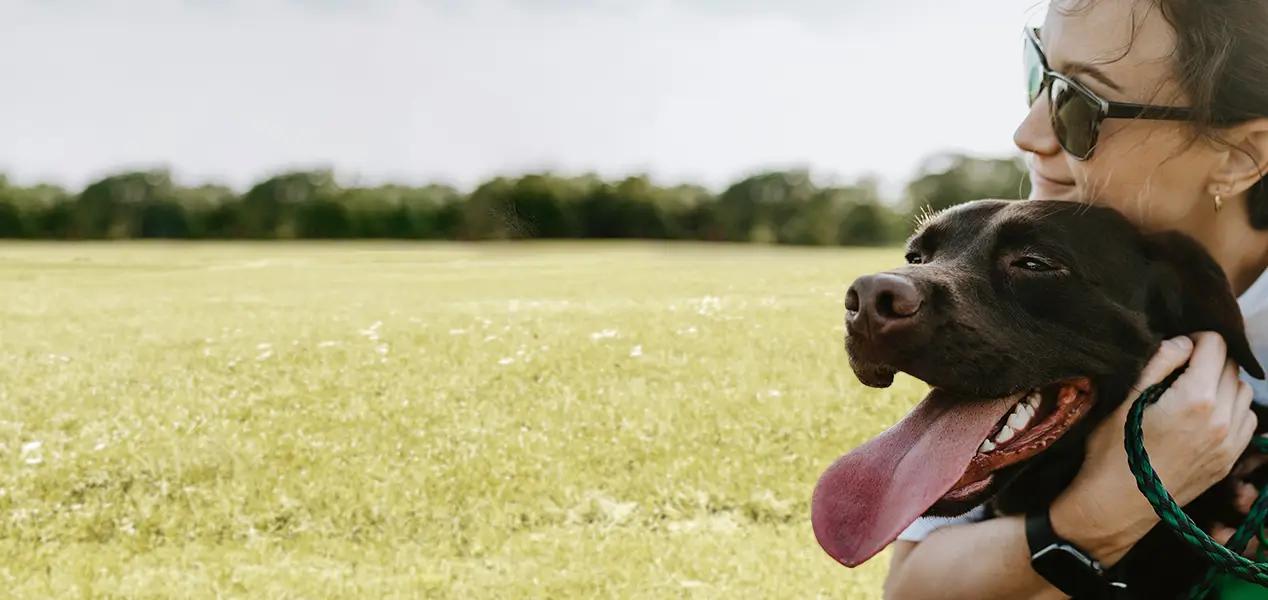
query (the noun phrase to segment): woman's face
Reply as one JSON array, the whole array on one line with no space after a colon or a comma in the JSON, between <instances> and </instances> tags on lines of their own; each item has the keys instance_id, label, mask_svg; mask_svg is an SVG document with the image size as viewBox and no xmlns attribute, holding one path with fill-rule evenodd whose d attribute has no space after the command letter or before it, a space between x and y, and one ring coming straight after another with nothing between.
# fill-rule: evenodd
<instances>
[{"instance_id":1,"label":"woman's face","mask_svg":"<svg viewBox=\"0 0 1268 600\"><path fill-rule=\"evenodd\" d=\"M1185 123L1171 121L1105 119L1094 152L1088 161L1079 161L1062 151L1050 124L1046 89L1015 133L1015 142L1027 155L1032 185L1031 198L1081 201L1112 206L1148 230L1183 228L1180 224L1211 218L1214 208L1209 189L1210 175L1217 166L1218 150L1207 142L1189 143L1193 134ZM1084 84L1101 97L1113 101L1176 106L1188 106L1188 98L1173 80L1171 55L1175 33L1152 2L1133 0L1053 0L1042 27L1041 40L1050 68Z\"/></svg>"}]
</instances>

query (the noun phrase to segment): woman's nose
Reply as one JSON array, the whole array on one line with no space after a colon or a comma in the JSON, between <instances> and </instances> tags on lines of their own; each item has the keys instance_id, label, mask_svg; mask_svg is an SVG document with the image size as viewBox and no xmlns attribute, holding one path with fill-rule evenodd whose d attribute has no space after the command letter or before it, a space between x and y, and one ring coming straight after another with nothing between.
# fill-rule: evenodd
<instances>
[{"instance_id":1,"label":"woman's nose","mask_svg":"<svg viewBox=\"0 0 1268 600\"><path fill-rule=\"evenodd\" d=\"M1054 155L1061 151L1060 145L1052 128L1049 113L1049 105L1046 94L1041 94L1032 105L1029 111L1014 133L1014 143L1021 150L1039 155Z\"/></svg>"}]
</instances>

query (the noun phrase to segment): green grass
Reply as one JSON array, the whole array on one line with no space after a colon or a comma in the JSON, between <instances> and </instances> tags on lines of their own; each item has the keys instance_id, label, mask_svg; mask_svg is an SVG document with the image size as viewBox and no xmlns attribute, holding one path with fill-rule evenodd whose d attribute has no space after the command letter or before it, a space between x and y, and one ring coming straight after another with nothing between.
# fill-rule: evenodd
<instances>
[{"instance_id":1,"label":"green grass","mask_svg":"<svg viewBox=\"0 0 1268 600\"><path fill-rule=\"evenodd\" d=\"M854 571L836 565L818 548L808 522L808 499L819 474L834 458L895 422L921 395L922 385L907 378L886 391L863 388L849 371L842 346L842 295L854 276L900 263L899 251L637 243L419 244L9 244L0 247L0 589L14 597L503 598L878 598L887 554Z\"/></svg>"}]
</instances>

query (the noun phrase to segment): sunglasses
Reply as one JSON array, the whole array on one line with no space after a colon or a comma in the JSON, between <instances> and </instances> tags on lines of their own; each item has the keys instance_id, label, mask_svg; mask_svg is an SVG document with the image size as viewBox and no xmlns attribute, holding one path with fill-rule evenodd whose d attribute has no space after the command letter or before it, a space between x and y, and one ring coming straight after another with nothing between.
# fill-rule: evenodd
<instances>
[{"instance_id":1,"label":"sunglasses","mask_svg":"<svg viewBox=\"0 0 1268 600\"><path fill-rule=\"evenodd\" d=\"M1048 92L1049 110L1052 128L1063 150L1078 160L1086 160L1091 157L1096 146L1102 120L1113 118L1187 121L1193 119L1192 109L1114 102L1105 100L1081 84L1051 69L1040 45L1038 28L1027 28L1024 55L1024 62L1027 79L1028 102L1031 107L1044 91Z\"/></svg>"}]
</instances>

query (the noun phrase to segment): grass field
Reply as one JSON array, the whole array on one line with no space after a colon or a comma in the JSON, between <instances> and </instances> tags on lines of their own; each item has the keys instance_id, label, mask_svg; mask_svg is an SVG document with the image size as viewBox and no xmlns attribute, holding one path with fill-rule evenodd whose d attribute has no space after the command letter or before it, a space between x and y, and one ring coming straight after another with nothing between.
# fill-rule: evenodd
<instances>
[{"instance_id":1,"label":"grass field","mask_svg":"<svg viewBox=\"0 0 1268 600\"><path fill-rule=\"evenodd\" d=\"M810 530L807 504L818 475L835 457L896 421L922 394L923 386L906 378L887 391L864 389L849 371L842 346L842 296L854 276L901 262L898 250L807 249L679 244L62 244L0 244L0 586L6 597L511 598L878 598L887 554L856 571L838 566L819 549Z\"/></svg>"}]
</instances>

